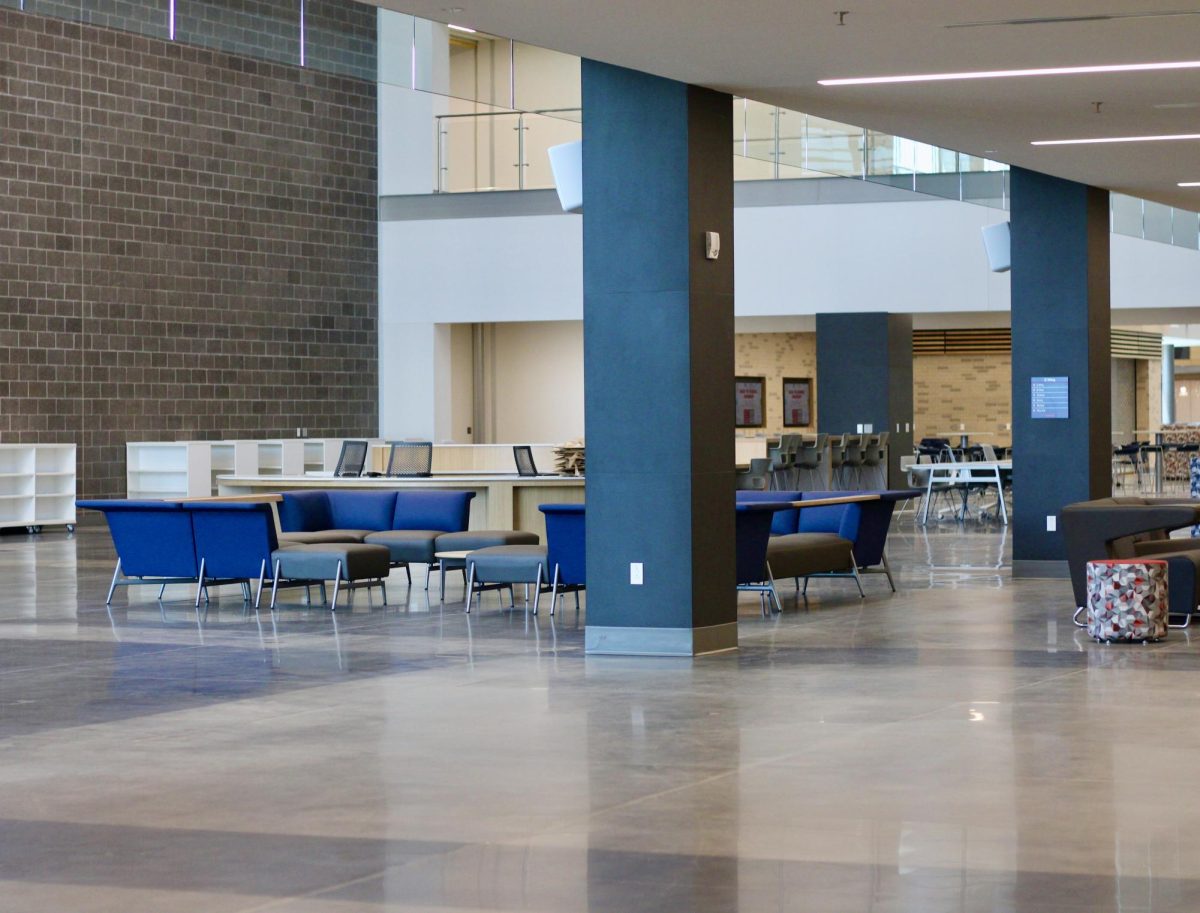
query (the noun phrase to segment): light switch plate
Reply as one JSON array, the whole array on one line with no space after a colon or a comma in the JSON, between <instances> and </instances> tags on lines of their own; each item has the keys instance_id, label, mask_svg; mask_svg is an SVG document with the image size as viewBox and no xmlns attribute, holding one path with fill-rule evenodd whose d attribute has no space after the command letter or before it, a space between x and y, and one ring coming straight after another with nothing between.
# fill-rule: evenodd
<instances>
[{"instance_id":1,"label":"light switch plate","mask_svg":"<svg viewBox=\"0 0 1200 913\"><path fill-rule=\"evenodd\" d=\"M639 562L630 563L630 585L643 585L643 564Z\"/></svg>"}]
</instances>

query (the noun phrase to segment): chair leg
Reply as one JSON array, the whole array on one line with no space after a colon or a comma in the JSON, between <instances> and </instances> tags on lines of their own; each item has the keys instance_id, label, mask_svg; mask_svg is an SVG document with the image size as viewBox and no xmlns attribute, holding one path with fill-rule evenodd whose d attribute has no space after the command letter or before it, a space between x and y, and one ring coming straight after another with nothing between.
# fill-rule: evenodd
<instances>
[{"instance_id":1,"label":"chair leg","mask_svg":"<svg viewBox=\"0 0 1200 913\"><path fill-rule=\"evenodd\" d=\"M381 577L379 581L381 592L382 599L382 603L386 608L387 602L386 583Z\"/></svg>"},{"instance_id":2,"label":"chair leg","mask_svg":"<svg viewBox=\"0 0 1200 913\"><path fill-rule=\"evenodd\" d=\"M195 603L195 607L199 610L201 595L204 591L204 586L206 562L202 557L200 564Z\"/></svg>"},{"instance_id":3,"label":"chair leg","mask_svg":"<svg viewBox=\"0 0 1200 913\"><path fill-rule=\"evenodd\" d=\"M267 561L264 559L261 564L257 590L254 600L254 607L256 612L258 611L265 580L266 568Z\"/></svg>"},{"instance_id":4,"label":"chair leg","mask_svg":"<svg viewBox=\"0 0 1200 913\"><path fill-rule=\"evenodd\" d=\"M893 576L891 571L886 552L886 550L882 556L882 563L890 586L893 593L897 592Z\"/></svg>"},{"instance_id":5,"label":"chair leg","mask_svg":"<svg viewBox=\"0 0 1200 913\"><path fill-rule=\"evenodd\" d=\"M782 608L776 588L775 582L768 563L766 565L767 576L770 588L769 594L774 603L776 612L781 614Z\"/></svg>"},{"instance_id":6,"label":"chair leg","mask_svg":"<svg viewBox=\"0 0 1200 913\"><path fill-rule=\"evenodd\" d=\"M270 605L271 610L273 613L276 607L278 585L280 573L280 559L275 560L273 570L272 585Z\"/></svg>"},{"instance_id":7,"label":"chair leg","mask_svg":"<svg viewBox=\"0 0 1200 913\"><path fill-rule=\"evenodd\" d=\"M410 587L412 586L411 569L407 563L403 566L406 572L407 582Z\"/></svg>"},{"instance_id":8,"label":"chair leg","mask_svg":"<svg viewBox=\"0 0 1200 913\"><path fill-rule=\"evenodd\" d=\"M804 582L802 594L806 599L807 594L807 590L809 582L810 577L804 576Z\"/></svg>"},{"instance_id":9,"label":"chair leg","mask_svg":"<svg viewBox=\"0 0 1200 913\"><path fill-rule=\"evenodd\" d=\"M555 614L560 567L556 562L552 579L550 614L552 616Z\"/></svg>"},{"instance_id":10,"label":"chair leg","mask_svg":"<svg viewBox=\"0 0 1200 913\"><path fill-rule=\"evenodd\" d=\"M331 612L336 612L338 596L343 572L342 562L339 560L337 564L334 581L333 597L330 606Z\"/></svg>"},{"instance_id":11,"label":"chair leg","mask_svg":"<svg viewBox=\"0 0 1200 913\"><path fill-rule=\"evenodd\" d=\"M1087 627L1086 622L1081 622L1079 619L1080 615L1086 611L1086 606L1078 606L1072 617L1073 624L1078 627Z\"/></svg>"},{"instance_id":12,"label":"chair leg","mask_svg":"<svg viewBox=\"0 0 1200 913\"><path fill-rule=\"evenodd\" d=\"M466 589L465 611L468 615L471 610L471 605L473 597L474 577L474 565L472 562L467 572L468 573Z\"/></svg>"},{"instance_id":13,"label":"chair leg","mask_svg":"<svg viewBox=\"0 0 1200 913\"><path fill-rule=\"evenodd\" d=\"M852 573L860 594L860 598L865 598L865 591L863 590L861 576L858 570L857 563L852 554L851 556L852 564Z\"/></svg>"},{"instance_id":14,"label":"chair leg","mask_svg":"<svg viewBox=\"0 0 1200 913\"><path fill-rule=\"evenodd\" d=\"M538 612L540 595L542 586L543 565L539 562L534 586L533 609L533 614L536 616ZM553 602L550 610L553 612ZM528 593L528 584L525 589Z\"/></svg>"},{"instance_id":15,"label":"chair leg","mask_svg":"<svg viewBox=\"0 0 1200 913\"><path fill-rule=\"evenodd\" d=\"M110 605L117 585L121 570L121 562L118 557L112 579L106 600L106 605Z\"/></svg>"},{"instance_id":16,"label":"chair leg","mask_svg":"<svg viewBox=\"0 0 1200 913\"><path fill-rule=\"evenodd\" d=\"M159 593L157 598L161 601L165 593L166 583L163 583L160 587Z\"/></svg>"}]
</instances>

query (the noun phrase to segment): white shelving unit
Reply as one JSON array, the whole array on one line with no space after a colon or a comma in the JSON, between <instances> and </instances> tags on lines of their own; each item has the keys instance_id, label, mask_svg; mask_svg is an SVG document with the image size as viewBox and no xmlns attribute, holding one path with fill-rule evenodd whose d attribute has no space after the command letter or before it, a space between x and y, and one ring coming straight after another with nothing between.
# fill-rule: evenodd
<instances>
[{"instance_id":1,"label":"white shelving unit","mask_svg":"<svg viewBox=\"0 0 1200 913\"><path fill-rule=\"evenodd\" d=\"M37 532L45 525L65 525L73 531L76 520L76 446L72 444L0 444L0 527L25 527Z\"/></svg>"},{"instance_id":2,"label":"white shelving unit","mask_svg":"<svg viewBox=\"0 0 1200 913\"><path fill-rule=\"evenodd\" d=\"M150 442L127 442L127 496L132 499L174 499L208 497L217 493L217 475L300 475L310 472L333 471L340 451L342 439L283 439L269 440ZM0 498L4 497L3 468L0 464Z\"/></svg>"}]
</instances>

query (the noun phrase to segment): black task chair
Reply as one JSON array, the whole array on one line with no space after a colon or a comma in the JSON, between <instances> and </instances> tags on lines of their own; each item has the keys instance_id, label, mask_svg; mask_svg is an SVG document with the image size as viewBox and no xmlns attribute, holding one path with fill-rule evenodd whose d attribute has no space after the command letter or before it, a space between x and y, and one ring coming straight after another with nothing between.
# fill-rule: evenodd
<instances>
[{"instance_id":1,"label":"black task chair","mask_svg":"<svg viewBox=\"0 0 1200 913\"><path fill-rule=\"evenodd\" d=\"M360 477L364 469L369 448L368 441L346 440L343 444L334 473L334 477Z\"/></svg>"},{"instance_id":2,"label":"black task chair","mask_svg":"<svg viewBox=\"0 0 1200 913\"><path fill-rule=\"evenodd\" d=\"M390 442L389 456L386 472L386 477L399 478L412 478L428 477L432 475L432 442L425 441Z\"/></svg>"},{"instance_id":3,"label":"black task chair","mask_svg":"<svg viewBox=\"0 0 1200 913\"><path fill-rule=\"evenodd\" d=\"M514 458L519 476L537 476L538 472L534 460L532 452L532 447L528 445L515 445L513 448Z\"/></svg>"}]
</instances>

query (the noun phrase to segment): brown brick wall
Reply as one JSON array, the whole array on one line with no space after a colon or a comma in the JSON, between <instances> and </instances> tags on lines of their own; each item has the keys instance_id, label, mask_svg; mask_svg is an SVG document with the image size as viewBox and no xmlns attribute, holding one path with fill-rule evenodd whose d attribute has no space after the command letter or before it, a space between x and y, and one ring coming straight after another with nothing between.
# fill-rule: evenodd
<instances>
[{"instance_id":1,"label":"brown brick wall","mask_svg":"<svg viewBox=\"0 0 1200 913\"><path fill-rule=\"evenodd\" d=\"M377 370L375 88L371 82L246 58L109 29L0 9L0 326L0 442L73 441L80 445L80 496L123 495L125 441L292 436L302 426L313 436L368 435L377 430Z\"/></svg>"}]
</instances>

